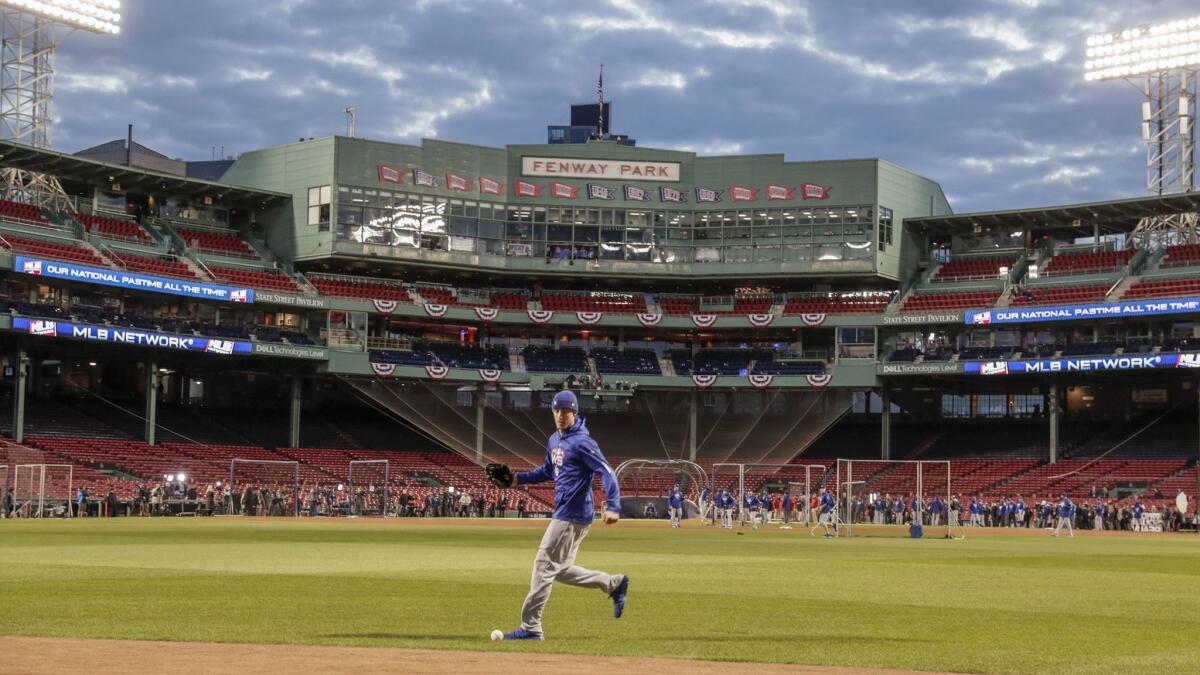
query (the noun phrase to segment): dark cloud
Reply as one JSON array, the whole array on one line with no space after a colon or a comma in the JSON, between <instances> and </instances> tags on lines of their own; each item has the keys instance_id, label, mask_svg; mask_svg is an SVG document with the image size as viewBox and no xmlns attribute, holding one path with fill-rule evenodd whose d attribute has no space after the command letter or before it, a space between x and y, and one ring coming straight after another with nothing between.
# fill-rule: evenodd
<instances>
[{"instance_id":1,"label":"dark cloud","mask_svg":"<svg viewBox=\"0 0 1200 675\"><path fill-rule=\"evenodd\" d=\"M630 133L644 145L691 149L704 154L783 152L791 160L880 156L940 182L958 211L1007 208L1138 195L1144 182L1137 90L1121 82L1091 83L1082 80L1083 40L1097 30L1192 15L1195 3L1024 0L838 3L801 3L788 0L715 0L706 3L618 0L581 4L543 0L420 2L283 0L146 0L126 3L123 34L113 38L76 33L59 49L55 146L72 151L124 135L125 123L135 123L139 140L172 156L207 160L214 145L232 153L345 131L343 107L357 106L360 136L412 144L424 136L495 146L543 141L545 124L566 122L568 103L594 99L597 63L604 62L608 97L614 101L614 130Z\"/></svg>"}]
</instances>

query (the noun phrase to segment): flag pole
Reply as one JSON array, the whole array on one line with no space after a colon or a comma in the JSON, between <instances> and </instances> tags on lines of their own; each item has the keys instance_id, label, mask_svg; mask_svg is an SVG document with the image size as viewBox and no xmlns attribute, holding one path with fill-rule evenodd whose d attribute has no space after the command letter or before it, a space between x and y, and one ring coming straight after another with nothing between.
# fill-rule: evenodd
<instances>
[{"instance_id":1,"label":"flag pole","mask_svg":"<svg viewBox=\"0 0 1200 675\"><path fill-rule=\"evenodd\" d=\"M600 64L598 83L598 95L599 105L597 131L597 138L601 140L604 136L603 130L604 126L604 105L603 72L603 64Z\"/></svg>"}]
</instances>

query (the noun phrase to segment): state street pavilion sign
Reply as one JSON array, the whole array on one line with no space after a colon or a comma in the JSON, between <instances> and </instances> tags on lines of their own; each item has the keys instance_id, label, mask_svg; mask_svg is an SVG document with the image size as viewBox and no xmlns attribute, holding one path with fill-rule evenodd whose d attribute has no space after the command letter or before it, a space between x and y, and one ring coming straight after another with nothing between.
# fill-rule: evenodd
<instances>
[{"instance_id":1,"label":"state street pavilion sign","mask_svg":"<svg viewBox=\"0 0 1200 675\"><path fill-rule=\"evenodd\" d=\"M522 156L522 174L527 176L567 178L590 178L672 182L680 181L680 162L671 162L562 158Z\"/></svg>"}]
</instances>

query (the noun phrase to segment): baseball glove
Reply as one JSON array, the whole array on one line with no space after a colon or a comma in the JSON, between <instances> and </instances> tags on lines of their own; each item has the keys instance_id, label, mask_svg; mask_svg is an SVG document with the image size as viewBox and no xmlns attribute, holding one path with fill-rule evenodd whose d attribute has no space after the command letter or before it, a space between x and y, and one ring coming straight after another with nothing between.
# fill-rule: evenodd
<instances>
[{"instance_id":1,"label":"baseball glove","mask_svg":"<svg viewBox=\"0 0 1200 675\"><path fill-rule=\"evenodd\" d=\"M514 474L506 464L496 463L492 463L487 465L485 470L489 480L497 487L502 488L507 488L513 485L515 478Z\"/></svg>"}]
</instances>

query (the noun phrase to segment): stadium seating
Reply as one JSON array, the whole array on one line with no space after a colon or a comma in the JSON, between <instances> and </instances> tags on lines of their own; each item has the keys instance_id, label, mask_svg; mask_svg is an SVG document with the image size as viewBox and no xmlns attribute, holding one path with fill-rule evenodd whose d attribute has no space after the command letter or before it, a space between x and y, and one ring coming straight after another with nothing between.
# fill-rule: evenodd
<instances>
[{"instance_id":1,"label":"stadium seating","mask_svg":"<svg viewBox=\"0 0 1200 675\"><path fill-rule=\"evenodd\" d=\"M557 311L591 311L615 314L628 314L643 313L647 311L644 295L632 293L606 292L597 293L581 292L560 292L544 291L541 296L542 309Z\"/></svg>"},{"instance_id":2,"label":"stadium seating","mask_svg":"<svg viewBox=\"0 0 1200 675\"><path fill-rule=\"evenodd\" d=\"M1124 267L1137 251L1130 249L1119 251L1069 253L1054 255L1039 273L1044 276L1093 274L1116 271Z\"/></svg>"},{"instance_id":3,"label":"stadium seating","mask_svg":"<svg viewBox=\"0 0 1200 675\"><path fill-rule=\"evenodd\" d=\"M1200 295L1200 278L1182 278L1178 279L1150 280L1140 280L1123 293L1122 299L1129 300L1166 297Z\"/></svg>"},{"instance_id":4,"label":"stadium seating","mask_svg":"<svg viewBox=\"0 0 1200 675\"><path fill-rule=\"evenodd\" d=\"M189 266L174 256L166 256L154 257L125 253L114 253L113 260L120 266L129 271L194 280L200 279Z\"/></svg>"},{"instance_id":5,"label":"stadium seating","mask_svg":"<svg viewBox=\"0 0 1200 675\"><path fill-rule=\"evenodd\" d=\"M596 363L598 373L605 374L624 374L661 375L661 370L657 356L653 350L643 349L626 349L622 352L616 349L600 348L590 351Z\"/></svg>"},{"instance_id":6,"label":"stadium seating","mask_svg":"<svg viewBox=\"0 0 1200 675\"><path fill-rule=\"evenodd\" d=\"M524 293L512 291L499 291L491 293L491 298L494 305L499 308L511 310L525 311L528 306L528 298Z\"/></svg>"},{"instance_id":7,"label":"stadium seating","mask_svg":"<svg viewBox=\"0 0 1200 675\"><path fill-rule=\"evenodd\" d=\"M510 366L507 350L502 347L489 347L485 348L473 347L452 342L427 342L414 347L414 350L423 349L430 351L445 365L454 368L485 369L492 369L509 370Z\"/></svg>"},{"instance_id":8,"label":"stadium seating","mask_svg":"<svg viewBox=\"0 0 1200 675\"><path fill-rule=\"evenodd\" d=\"M687 316L700 313L700 297L669 296L664 296L659 298L659 304L664 315Z\"/></svg>"},{"instance_id":9,"label":"stadium seating","mask_svg":"<svg viewBox=\"0 0 1200 675\"><path fill-rule=\"evenodd\" d=\"M1010 300L1010 306L1025 306L1059 304L1083 304L1100 302L1104 301L1109 287L1105 285L1086 285L1084 286L1061 286L1037 288L1026 288L1021 292L1014 291Z\"/></svg>"},{"instance_id":10,"label":"stadium seating","mask_svg":"<svg viewBox=\"0 0 1200 675\"><path fill-rule=\"evenodd\" d=\"M942 264L930 279L935 282L958 281L977 279L999 279L1001 268L1012 268L1016 260L1015 256L1011 255L1001 256L973 257L959 258Z\"/></svg>"},{"instance_id":11,"label":"stadium seating","mask_svg":"<svg viewBox=\"0 0 1200 675\"><path fill-rule=\"evenodd\" d=\"M909 295L902 305L901 312L952 310L991 307L1000 296L1000 290L985 290L983 291L949 292L939 293L915 292Z\"/></svg>"},{"instance_id":12,"label":"stadium seating","mask_svg":"<svg viewBox=\"0 0 1200 675\"><path fill-rule=\"evenodd\" d=\"M40 208L34 205L6 200L0 200L0 219L27 224L49 227L50 223L42 213Z\"/></svg>"},{"instance_id":13,"label":"stadium seating","mask_svg":"<svg viewBox=\"0 0 1200 675\"><path fill-rule=\"evenodd\" d=\"M259 259L259 255L252 246L232 231L228 232L177 227L176 232L185 242L188 246L196 248L201 252L233 257Z\"/></svg>"},{"instance_id":14,"label":"stadium seating","mask_svg":"<svg viewBox=\"0 0 1200 675\"><path fill-rule=\"evenodd\" d=\"M784 309L784 315L811 314L876 314L884 312L892 296L891 292L834 292L826 294L809 294L789 297Z\"/></svg>"},{"instance_id":15,"label":"stadium seating","mask_svg":"<svg viewBox=\"0 0 1200 675\"><path fill-rule=\"evenodd\" d=\"M284 293L299 294L304 292L299 285L289 276L277 270L222 267L210 265L208 268L216 280L235 286L245 286L276 291Z\"/></svg>"},{"instance_id":16,"label":"stadium seating","mask_svg":"<svg viewBox=\"0 0 1200 675\"><path fill-rule=\"evenodd\" d=\"M369 351L369 361L373 363L380 363L413 366L425 366L434 365L434 355L427 350L415 348L411 351L395 350L381 350L373 349Z\"/></svg>"},{"instance_id":17,"label":"stadium seating","mask_svg":"<svg viewBox=\"0 0 1200 675\"><path fill-rule=\"evenodd\" d=\"M1200 244L1185 244L1168 247L1166 256L1159 263L1159 267L1169 267L1188 266L1200 264Z\"/></svg>"},{"instance_id":18,"label":"stadium seating","mask_svg":"<svg viewBox=\"0 0 1200 675\"><path fill-rule=\"evenodd\" d=\"M14 253L31 257L49 258L80 263L93 266L106 267L105 263L90 246L82 243L63 243L13 236L6 236L2 239Z\"/></svg>"},{"instance_id":19,"label":"stadium seating","mask_svg":"<svg viewBox=\"0 0 1200 675\"><path fill-rule=\"evenodd\" d=\"M393 300L401 302L411 302L412 298L406 289L398 283L341 277L335 277L312 274L308 277L311 284L317 288L320 294L326 296L386 300Z\"/></svg>"},{"instance_id":20,"label":"stadium seating","mask_svg":"<svg viewBox=\"0 0 1200 675\"><path fill-rule=\"evenodd\" d=\"M562 347L556 350L552 347L533 346L523 348L522 352L527 371L532 372L588 373L589 369L584 349L577 347Z\"/></svg>"},{"instance_id":21,"label":"stadium seating","mask_svg":"<svg viewBox=\"0 0 1200 675\"><path fill-rule=\"evenodd\" d=\"M145 244L151 244L155 241L152 236L136 222L87 214L76 213L72 216L81 223L88 232L105 238L122 240Z\"/></svg>"}]
</instances>

